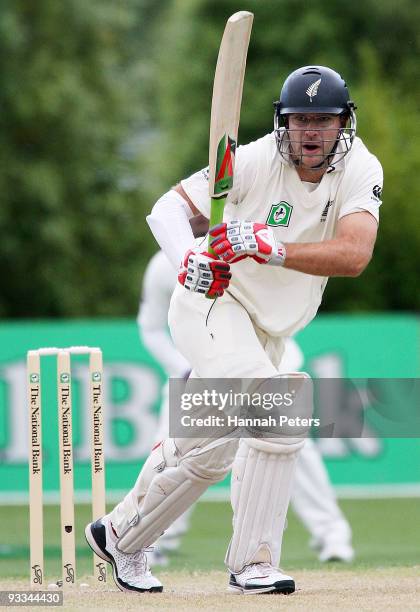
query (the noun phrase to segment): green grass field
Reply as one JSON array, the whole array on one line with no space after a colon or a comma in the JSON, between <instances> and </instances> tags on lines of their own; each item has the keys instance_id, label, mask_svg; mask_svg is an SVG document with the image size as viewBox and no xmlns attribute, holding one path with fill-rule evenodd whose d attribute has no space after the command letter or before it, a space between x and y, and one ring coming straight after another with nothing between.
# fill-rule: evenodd
<instances>
[{"instance_id":1,"label":"green grass field","mask_svg":"<svg viewBox=\"0 0 420 612\"><path fill-rule=\"evenodd\" d=\"M420 523L420 505L417 498L398 499L342 500L341 505L352 526L357 559L347 570L362 571L369 568L410 567L420 564L420 539L418 527ZM230 534L231 512L229 503L201 502L196 506L190 531L184 538L181 549L172 555L169 567L165 568L165 572L185 570L187 572L217 570L224 570L223 561ZM29 575L28 522L28 512L26 506L2 506L0 510L0 579L17 578L23 579ZM284 538L282 561L283 568L288 571L320 569L315 553L308 548L309 536L293 514L289 512L288 525ZM46 554L46 577L58 578L60 552L59 529L59 507L46 506L44 518L44 535ZM84 539L84 526L90 519L90 506L81 505L76 508L77 556L77 571L79 575L91 574L92 558ZM334 564L338 570L340 564ZM159 567L155 573L159 575Z\"/></svg>"}]
</instances>

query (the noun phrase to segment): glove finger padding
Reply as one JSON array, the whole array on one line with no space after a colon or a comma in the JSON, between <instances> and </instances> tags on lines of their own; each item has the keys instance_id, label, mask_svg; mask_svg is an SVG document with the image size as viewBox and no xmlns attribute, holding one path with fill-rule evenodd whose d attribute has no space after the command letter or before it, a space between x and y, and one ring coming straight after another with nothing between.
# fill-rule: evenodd
<instances>
[{"instance_id":1,"label":"glove finger padding","mask_svg":"<svg viewBox=\"0 0 420 612\"><path fill-rule=\"evenodd\" d=\"M207 252L196 253L190 249L186 255L177 280L188 290L194 292L203 294L207 297L214 298L222 296L229 283L231 276L229 264L218 259L218 257Z\"/></svg>"},{"instance_id":2,"label":"glove finger padding","mask_svg":"<svg viewBox=\"0 0 420 612\"><path fill-rule=\"evenodd\" d=\"M216 238L212 241L211 246L215 253L225 261L231 263L235 263L246 257L251 257L259 263L269 263L273 265L282 265L284 258L280 261L278 256L284 247L277 244L273 231L266 225L261 223L246 221L233 220L226 223L219 224L210 229L210 235Z\"/></svg>"},{"instance_id":3,"label":"glove finger padding","mask_svg":"<svg viewBox=\"0 0 420 612\"><path fill-rule=\"evenodd\" d=\"M228 223L219 224L210 229L210 235L216 238L212 241L211 246L215 253L225 261L231 263L235 263L249 256L249 250L253 248L253 243L255 243L255 251L257 246L251 234L247 237L251 243L247 245L248 247L248 251L240 234L240 228L241 222L234 220Z\"/></svg>"}]
</instances>

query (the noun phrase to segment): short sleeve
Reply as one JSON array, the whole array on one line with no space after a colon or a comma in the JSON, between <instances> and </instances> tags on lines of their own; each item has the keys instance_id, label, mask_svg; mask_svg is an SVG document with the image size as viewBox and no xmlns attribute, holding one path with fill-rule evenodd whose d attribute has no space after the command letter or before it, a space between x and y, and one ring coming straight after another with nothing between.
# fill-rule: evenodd
<instances>
[{"instance_id":1,"label":"short sleeve","mask_svg":"<svg viewBox=\"0 0 420 612\"><path fill-rule=\"evenodd\" d=\"M383 183L383 172L381 164L375 156L370 155L359 160L357 166L348 169L348 178L343 185L342 204L339 214L339 218L355 212L361 212L366 211L370 213L379 221L379 208L382 203L381 198Z\"/></svg>"},{"instance_id":2,"label":"short sleeve","mask_svg":"<svg viewBox=\"0 0 420 612\"><path fill-rule=\"evenodd\" d=\"M209 219L210 217L210 205L209 186L208 182L209 176L209 172L208 167L202 169L185 179L181 180L181 185L185 192L193 203L195 207L199 210L202 215Z\"/></svg>"}]
</instances>

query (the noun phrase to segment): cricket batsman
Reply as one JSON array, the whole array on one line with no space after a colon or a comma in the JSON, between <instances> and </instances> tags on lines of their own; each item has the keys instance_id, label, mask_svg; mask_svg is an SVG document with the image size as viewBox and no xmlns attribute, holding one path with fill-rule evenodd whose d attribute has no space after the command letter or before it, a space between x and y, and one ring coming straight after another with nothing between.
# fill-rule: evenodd
<instances>
[{"instance_id":1,"label":"cricket batsman","mask_svg":"<svg viewBox=\"0 0 420 612\"><path fill-rule=\"evenodd\" d=\"M295 477L291 495L291 506L311 535L310 546L317 550L318 558L321 562L333 561L350 562L354 557L354 552L351 542L352 533L351 528L337 502L336 497L317 445L311 438L307 438L298 458ZM141 339L149 351L162 366L170 377L182 378L191 371L191 367L174 345L167 329L167 320L171 297L177 282L177 272L161 249L151 257L144 274L141 299L137 320ZM161 551L173 551L181 545L180 538L188 529L191 508L174 522L158 541L152 552L148 556L150 565L165 564L165 558ZM285 349L278 368L280 373L288 373L301 370L304 363L304 356L297 342L288 337L285 341ZM162 390L162 404L155 439L156 443L169 437L169 380ZM201 215L193 218L193 232L196 237L204 229L204 236L208 230L208 222ZM235 461L232 472L236 473ZM200 231L197 233L198 222Z\"/></svg>"},{"instance_id":2,"label":"cricket batsman","mask_svg":"<svg viewBox=\"0 0 420 612\"><path fill-rule=\"evenodd\" d=\"M229 193L222 224L210 228L212 253L195 247L189 219L200 213L208 218L210 210L206 170L202 170L183 180L156 202L147 220L158 242L175 267L182 266L169 311L170 332L177 347L193 368L191 378L262 380L269 384L281 375L279 369L286 339L307 325L316 315L329 276L359 277L371 259L376 238L383 177L381 165L356 135L355 108L343 77L329 67L307 65L292 72L285 81L275 108L274 131L251 143L237 148L233 189ZM110 513L86 527L86 539L95 552L113 566L114 577L121 590L159 592L163 587L148 568L145 550L214 483L224 478L236 459L232 482L233 532L225 560L229 574L229 588L239 593L293 593L296 582L279 568L282 537L297 460L306 439L299 435L251 438L215 437L209 439L168 438L153 449L131 491ZM307 374L292 372L289 376L307 378Z\"/></svg>"}]
</instances>

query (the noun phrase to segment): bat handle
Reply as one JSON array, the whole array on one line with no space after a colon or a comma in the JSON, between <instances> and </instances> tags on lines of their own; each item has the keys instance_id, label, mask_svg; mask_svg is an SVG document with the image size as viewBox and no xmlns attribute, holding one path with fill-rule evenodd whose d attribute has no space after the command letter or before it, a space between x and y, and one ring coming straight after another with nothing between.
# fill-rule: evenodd
<instances>
[{"instance_id":1,"label":"bat handle","mask_svg":"<svg viewBox=\"0 0 420 612\"><path fill-rule=\"evenodd\" d=\"M226 197L216 197L218 198L211 197L211 208L209 226L210 228L223 222L223 215ZM209 234L208 241L208 252L211 254L216 255L215 251L210 247L210 243L212 239ZM213 299L212 297L208 299Z\"/></svg>"},{"instance_id":2,"label":"bat handle","mask_svg":"<svg viewBox=\"0 0 420 612\"><path fill-rule=\"evenodd\" d=\"M209 226L210 228L223 222L223 216L226 199L226 196L222 197L211 197L211 208ZM210 246L210 242L213 240L209 234L208 241L208 249L209 253L215 255L214 251Z\"/></svg>"}]
</instances>

